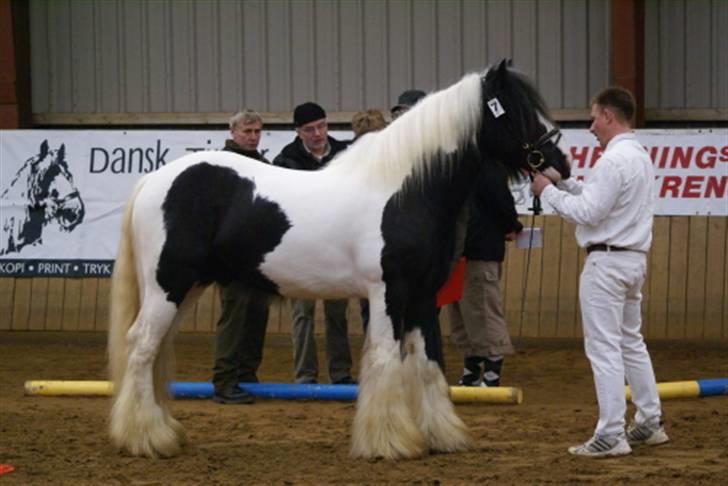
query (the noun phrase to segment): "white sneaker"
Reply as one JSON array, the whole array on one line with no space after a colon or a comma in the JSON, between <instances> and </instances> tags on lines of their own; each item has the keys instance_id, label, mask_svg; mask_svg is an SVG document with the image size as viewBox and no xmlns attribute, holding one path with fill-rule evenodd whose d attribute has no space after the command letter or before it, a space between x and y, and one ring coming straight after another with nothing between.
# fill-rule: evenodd
<instances>
[{"instance_id":1,"label":"white sneaker","mask_svg":"<svg viewBox=\"0 0 728 486\"><path fill-rule=\"evenodd\" d=\"M644 424L633 423L627 428L626 437L629 445L633 446L645 444L646 445L659 445L670 441L662 425L651 426Z\"/></svg>"},{"instance_id":2,"label":"white sneaker","mask_svg":"<svg viewBox=\"0 0 728 486\"><path fill-rule=\"evenodd\" d=\"M596 435L588 441L580 445L569 447L568 451L573 455L591 457L610 457L627 455L632 452L630 445L624 437L601 437Z\"/></svg>"}]
</instances>

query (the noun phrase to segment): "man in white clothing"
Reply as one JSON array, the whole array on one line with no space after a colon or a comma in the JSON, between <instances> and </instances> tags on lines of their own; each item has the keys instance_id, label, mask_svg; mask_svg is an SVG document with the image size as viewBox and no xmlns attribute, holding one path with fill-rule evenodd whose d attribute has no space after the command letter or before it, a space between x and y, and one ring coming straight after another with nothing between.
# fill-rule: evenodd
<instances>
[{"instance_id":1,"label":"man in white clothing","mask_svg":"<svg viewBox=\"0 0 728 486\"><path fill-rule=\"evenodd\" d=\"M604 151L593 170L582 184L572 179L561 181L557 171L546 170L543 175L536 175L530 189L550 204L561 217L576 224L576 238L579 246L586 248L588 255L580 278L579 295L583 326L585 351L591 364L599 406L599 418L593 437L583 444L568 448L571 454L590 457L619 456L631 453L631 447L640 444L656 445L669 441L661 422L661 407L651 360L641 333L641 289L645 279L647 252L650 248L655 201L654 172L649 156L632 131L631 122L635 109L634 99L629 91L621 88L608 88L597 95L592 103L590 131L595 135ZM636 408L635 419L625 433L625 377L631 388L633 402Z\"/></svg>"}]
</instances>

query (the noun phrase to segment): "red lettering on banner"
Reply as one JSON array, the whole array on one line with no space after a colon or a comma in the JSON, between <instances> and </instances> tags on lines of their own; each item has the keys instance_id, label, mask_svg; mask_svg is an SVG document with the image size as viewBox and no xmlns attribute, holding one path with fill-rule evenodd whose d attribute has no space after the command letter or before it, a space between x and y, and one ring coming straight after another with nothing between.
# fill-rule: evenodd
<instances>
[{"instance_id":1,"label":"red lettering on banner","mask_svg":"<svg viewBox=\"0 0 728 486\"><path fill-rule=\"evenodd\" d=\"M679 196L679 189L681 181L681 178L677 176L666 176L663 178L663 182L659 196L660 198L671 197L675 197L675 198ZM666 196L668 191L672 193L670 196Z\"/></svg>"},{"instance_id":2,"label":"red lettering on banner","mask_svg":"<svg viewBox=\"0 0 728 486\"><path fill-rule=\"evenodd\" d=\"M721 156L719 160L722 162L728 162L728 146L723 146L720 152Z\"/></svg>"},{"instance_id":3,"label":"red lettering on banner","mask_svg":"<svg viewBox=\"0 0 728 486\"><path fill-rule=\"evenodd\" d=\"M676 176L664 176L660 185L659 198L676 198L691 199L702 198L707 199L711 198L724 199L728 196L728 176L723 176L719 177L713 176L697 176L693 175L684 177ZM657 183L660 179L660 175L655 177Z\"/></svg>"},{"instance_id":4,"label":"red lettering on banner","mask_svg":"<svg viewBox=\"0 0 728 486\"><path fill-rule=\"evenodd\" d=\"M705 146L698 151L696 155L696 167L703 169L711 168L715 167L717 148L712 146ZM710 155L705 156L706 153Z\"/></svg>"},{"instance_id":5,"label":"red lettering on banner","mask_svg":"<svg viewBox=\"0 0 728 486\"><path fill-rule=\"evenodd\" d=\"M572 164L579 168L583 168L585 166L588 155L591 147L586 146L580 147L580 150L572 146L570 150L572 160Z\"/></svg>"},{"instance_id":6,"label":"red lettering on banner","mask_svg":"<svg viewBox=\"0 0 728 486\"><path fill-rule=\"evenodd\" d=\"M675 146L671 163L671 168L675 168L679 165L680 167L685 169L689 168L690 164L690 160L693 152L693 147L689 147Z\"/></svg>"},{"instance_id":7,"label":"red lettering on banner","mask_svg":"<svg viewBox=\"0 0 728 486\"><path fill-rule=\"evenodd\" d=\"M723 176L719 178L717 177L709 177L707 183L705 195L707 197L726 198L728 195L728 176Z\"/></svg>"},{"instance_id":8,"label":"red lettering on banner","mask_svg":"<svg viewBox=\"0 0 728 486\"><path fill-rule=\"evenodd\" d=\"M652 160L654 166L657 161L658 153L658 152L660 148L659 146L654 146L650 148L645 147L646 150L648 150L651 161Z\"/></svg>"},{"instance_id":9,"label":"red lettering on banner","mask_svg":"<svg viewBox=\"0 0 728 486\"><path fill-rule=\"evenodd\" d=\"M661 156L658 165L659 168L665 168L670 149L670 147L659 147L662 149L661 152ZM654 161L657 161L656 157Z\"/></svg>"},{"instance_id":10,"label":"red lettering on banner","mask_svg":"<svg viewBox=\"0 0 728 486\"><path fill-rule=\"evenodd\" d=\"M701 195L700 190L701 184L704 179L702 176L686 176L685 181L682 193L682 198L699 198Z\"/></svg>"},{"instance_id":11,"label":"red lettering on banner","mask_svg":"<svg viewBox=\"0 0 728 486\"><path fill-rule=\"evenodd\" d=\"M603 153L603 149L600 147L595 147L592 153L592 156L589 167L592 168Z\"/></svg>"}]
</instances>

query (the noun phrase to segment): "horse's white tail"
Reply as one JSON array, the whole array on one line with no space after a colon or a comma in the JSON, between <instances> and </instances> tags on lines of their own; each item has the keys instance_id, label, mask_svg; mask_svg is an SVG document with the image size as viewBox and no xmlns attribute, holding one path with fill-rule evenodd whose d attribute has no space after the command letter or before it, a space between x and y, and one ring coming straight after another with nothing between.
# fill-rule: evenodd
<instances>
[{"instance_id":1,"label":"horse's white tail","mask_svg":"<svg viewBox=\"0 0 728 486\"><path fill-rule=\"evenodd\" d=\"M114 395L116 396L121 388L127 364L127 334L140 309L139 287L133 245L133 238L131 221L133 212L134 202L138 193L143 185L143 178L136 185L126 205L122 220L121 236L111 282L111 296L110 319L108 339L109 367L111 380L114 384Z\"/></svg>"},{"instance_id":2,"label":"horse's white tail","mask_svg":"<svg viewBox=\"0 0 728 486\"><path fill-rule=\"evenodd\" d=\"M173 348L174 329L180 313L194 302L195 292L178 308L165 300L159 289L154 293L153 282L146 282L139 272L139 255L135 254L133 223L132 218L135 203L144 184L144 178L135 187L125 208L122 223L121 237L112 278L110 323L108 345L111 378L114 385L114 394L110 420L110 435L115 445L128 451L132 454L152 457L177 455L185 441L183 426L172 417L167 406L168 391L167 386L173 372L174 353Z\"/></svg>"}]
</instances>

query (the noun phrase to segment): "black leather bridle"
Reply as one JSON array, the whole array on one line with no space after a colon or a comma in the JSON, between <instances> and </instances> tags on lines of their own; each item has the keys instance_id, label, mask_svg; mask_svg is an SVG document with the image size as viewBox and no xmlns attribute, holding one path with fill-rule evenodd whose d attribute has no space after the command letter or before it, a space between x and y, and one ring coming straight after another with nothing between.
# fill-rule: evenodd
<instances>
[{"instance_id":1,"label":"black leather bridle","mask_svg":"<svg viewBox=\"0 0 728 486\"><path fill-rule=\"evenodd\" d=\"M532 172L541 172L540 168L545 162L545 158L543 154L542 149L552 138L556 137L553 143L556 145L559 141L562 135L558 128L554 127L543 135L534 143L526 143L522 146L527 153L527 162Z\"/></svg>"}]
</instances>

